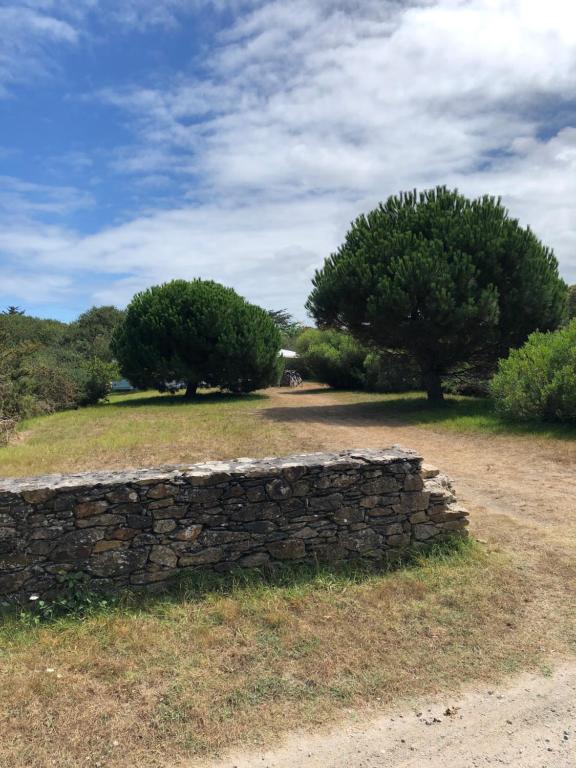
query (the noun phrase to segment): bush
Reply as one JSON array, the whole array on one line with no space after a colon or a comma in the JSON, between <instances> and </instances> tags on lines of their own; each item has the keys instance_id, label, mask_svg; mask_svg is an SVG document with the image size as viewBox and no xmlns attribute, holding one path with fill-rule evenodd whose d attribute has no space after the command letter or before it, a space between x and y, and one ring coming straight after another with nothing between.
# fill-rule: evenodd
<instances>
[{"instance_id":1,"label":"bush","mask_svg":"<svg viewBox=\"0 0 576 768\"><path fill-rule=\"evenodd\" d=\"M568 320L576 319L576 285L571 285L568 289Z\"/></svg>"},{"instance_id":2,"label":"bush","mask_svg":"<svg viewBox=\"0 0 576 768\"><path fill-rule=\"evenodd\" d=\"M497 365L487 366L473 366L465 364L461 366L459 370L455 372L451 372L444 380L444 387L446 392L455 395L461 395L475 397L486 398L490 396L490 391L491 381L496 369Z\"/></svg>"},{"instance_id":3,"label":"bush","mask_svg":"<svg viewBox=\"0 0 576 768\"><path fill-rule=\"evenodd\" d=\"M299 336L296 343L296 350L299 356L299 361L309 373L312 378L334 388L351 389L363 388L365 384L365 374L364 363L368 350L346 333L330 330L308 329Z\"/></svg>"},{"instance_id":4,"label":"bush","mask_svg":"<svg viewBox=\"0 0 576 768\"><path fill-rule=\"evenodd\" d=\"M349 334L334 330L305 329L296 339L296 347L299 357L290 363L290 367L296 369L304 378L311 378L337 389L363 389L382 392L400 392L418 389L420 385L420 375L416 363L407 355L390 351L378 351L370 350L358 342Z\"/></svg>"},{"instance_id":5,"label":"bush","mask_svg":"<svg viewBox=\"0 0 576 768\"><path fill-rule=\"evenodd\" d=\"M371 351L366 357L364 362L365 374L365 387L369 390L379 392L404 392L419 389L421 384L419 370L415 362L405 354L388 351L375 352Z\"/></svg>"},{"instance_id":6,"label":"bush","mask_svg":"<svg viewBox=\"0 0 576 768\"><path fill-rule=\"evenodd\" d=\"M151 288L135 296L127 309L125 318L114 334L112 346L124 374L132 383L141 388L152 386L159 387L166 381L187 381L186 396L193 397L200 382L237 392L248 392L277 382L282 361L279 357L280 334L273 319L262 309L247 302L234 291L214 282L197 279L192 281L177 280Z\"/></svg>"},{"instance_id":7,"label":"bush","mask_svg":"<svg viewBox=\"0 0 576 768\"><path fill-rule=\"evenodd\" d=\"M512 351L507 359L500 361L498 370L491 384L491 391L494 398L497 411L504 416L521 420L538 419L548 421L576 422L576 319L567 326L554 332L546 333L537 332L530 335L526 343L519 349Z\"/></svg>"},{"instance_id":8,"label":"bush","mask_svg":"<svg viewBox=\"0 0 576 768\"><path fill-rule=\"evenodd\" d=\"M30 317L16 310L0 314L0 444L5 444L21 419L97 403L109 393L112 379L118 375L117 365L111 362L109 339L114 326L122 316L121 312L110 307L91 309L70 325L56 321Z\"/></svg>"},{"instance_id":9,"label":"bush","mask_svg":"<svg viewBox=\"0 0 576 768\"><path fill-rule=\"evenodd\" d=\"M24 363L24 376L21 388L21 416L25 418L70 409L77 408L81 399L81 389L78 379L79 370L70 370L66 365L40 359L31 358Z\"/></svg>"},{"instance_id":10,"label":"bush","mask_svg":"<svg viewBox=\"0 0 576 768\"><path fill-rule=\"evenodd\" d=\"M111 381L119 375L117 364L108 362L98 358L94 358L85 364L82 369L82 380L81 391L79 401L81 405L93 405L106 398L111 391Z\"/></svg>"}]
</instances>

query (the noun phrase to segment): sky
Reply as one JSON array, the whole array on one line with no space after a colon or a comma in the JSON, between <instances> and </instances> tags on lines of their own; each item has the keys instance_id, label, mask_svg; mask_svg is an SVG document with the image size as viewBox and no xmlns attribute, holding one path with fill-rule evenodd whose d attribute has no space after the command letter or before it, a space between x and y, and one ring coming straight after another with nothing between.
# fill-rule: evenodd
<instances>
[{"instance_id":1,"label":"sky","mask_svg":"<svg viewBox=\"0 0 576 768\"><path fill-rule=\"evenodd\" d=\"M220 281L262 307L289 310L301 321L314 272L339 245L354 218L399 191L445 184L471 196L500 195L512 214L555 250L564 279L576 284L576 0L113 0L0 0L0 306L18 305L31 314L69 321L94 304L126 305L136 291L173 279L200 277Z\"/></svg>"}]
</instances>

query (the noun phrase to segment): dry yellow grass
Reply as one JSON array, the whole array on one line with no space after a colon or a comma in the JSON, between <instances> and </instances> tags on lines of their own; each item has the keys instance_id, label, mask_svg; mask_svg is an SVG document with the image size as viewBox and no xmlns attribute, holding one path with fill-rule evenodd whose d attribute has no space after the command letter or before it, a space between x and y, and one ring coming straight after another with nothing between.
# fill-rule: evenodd
<instances>
[{"instance_id":1,"label":"dry yellow grass","mask_svg":"<svg viewBox=\"0 0 576 768\"><path fill-rule=\"evenodd\" d=\"M149 600L146 606L118 609L81 621L69 619L52 626L24 629L8 622L1 631L0 718L0 765L11 768L173 766L181 759L220 750L235 743L269 738L290 726L321 724L345 707L378 707L409 694L455 687L472 679L493 679L523 666L543 663L549 653L567 649L570 637L567 611L557 613L555 631L543 633L539 609L524 597L537 583L510 558L475 546L447 555L433 557L410 569L362 578L322 573L281 585L240 586L225 593L181 594L178 598Z\"/></svg>"},{"instance_id":2,"label":"dry yellow grass","mask_svg":"<svg viewBox=\"0 0 576 768\"><path fill-rule=\"evenodd\" d=\"M289 427L259 418L256 413L269 405L268 396L264 394L237 396L214 393L205 394L196 401L188 402L181 397L148 392L112 397L109 403L73 411L68 411L29 420L22 425L17 437L10 446L0 449L0 476L20 476L114 468L157 466L168 463L191 463L204 460L251 455L255 456L276 455L291 452L292 432ZM298 446L306 450L305 436L299 436Z\"/></svg>"},{"instance_id":3,"label":"dry yellow grass","mask_svg":"<svg viewBox=\"0 0 576 768\"><path fill-rule=\"evenodd\" d=\"M575 480L566 460L574 446L564 440L548 440L545 448L529 438L456 435L439 424L423 429L348 399L321 392L317 395L279 392L269 399L217 400L187 405L160 398L157 404L112 405L32 422L25 440L5 452L0 471L13 474L182 461L405 442L456 475L456 487L470 505L474 530L490 542L390 574L359 577L322 573L276 585L240 586L226 592L187 592L101 613L83 621L71 619L33 629L8 620L0 629L0 768L129 768L176 767L182 760L243 742L272 738L295 725L317 726L351 708L378 708L406 696L498 677L524 667L546 667L555 655L576 653L573 601L576 578Z\"/></svg>"}]
</instances>

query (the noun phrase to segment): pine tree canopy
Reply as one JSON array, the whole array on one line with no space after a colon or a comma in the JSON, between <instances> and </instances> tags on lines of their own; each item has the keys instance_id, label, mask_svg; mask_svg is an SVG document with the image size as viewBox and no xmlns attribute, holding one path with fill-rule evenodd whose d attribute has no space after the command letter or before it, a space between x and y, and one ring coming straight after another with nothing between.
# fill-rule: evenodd
<instances>
[{"instance_id":1,"label":"pine tree canopy","mask_svg":"<svg viewBox=\"0 0 576 768\"><path fill-rule=\"evenodd\" d=\"M269 385L278 374L280 334L275 324L266 311L247 302L234 291L215 282L196 279L191 281L177 280L137 293L127 308L125 318L114 334L113 350L126 377L138 387L161 387L166 381L183 380L187 382L187 396L193 396L200 382L235 391L248 391Z\"/></svg>"},{"instance_id":2,"label":"pine tree canopy","mask_svg":"<svg viewBox=\"0 0 576 768\"><path fill-rule=\"evenodd\" d=\"M414 191L393 196L366 215L356 218L342 245L315 275L307 309L320 325L347 330L363 342L378 348L402 350L411 354L420 367L429 399L442 400L441 377L461 363L490 365L509 350L522 344L530 333L538 329L544 331L558 327L565 317L567 289L558 272L558 263L552 251L543 245L530 229L523 228L508 213L498 198L487 196L472 200L442 186L421 193Z\"/></svg>"}]
</instances>

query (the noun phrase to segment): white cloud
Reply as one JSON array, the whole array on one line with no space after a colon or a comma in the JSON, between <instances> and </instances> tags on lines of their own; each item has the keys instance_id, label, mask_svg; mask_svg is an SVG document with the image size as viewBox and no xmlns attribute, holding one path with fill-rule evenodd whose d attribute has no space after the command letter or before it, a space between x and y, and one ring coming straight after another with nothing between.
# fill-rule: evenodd
<instances>
[{"instance_id":1,"label":"white cloud","mask_svg":"<svg viewBox=\"0 0 576 768\"><path fill-rule=\"evenodd\" d=\"M66 216L75 211L93 205L93 200L89 193L70 187L60 187L28 182L13 177L0 175L0 224L7 226L11 222L21 219L29 219L43 215Z\"/></svg>"},{"instance_id":2,"label":"white cloud","mask_svg":"<svg viewBox=\"0 0 576 768\"><path fill-rule=\"evenodd\" d=\"M46 47L56 43L73 44L77 39L76 30L67 21L35 11L32 7L10 5L0 6L0 96L6 95L6 88L15 83L44 74L52 68L51 59L47 56Z\"/></svg>"},{"instance_id":3,"label":"white cloud","mask_svg":"<svg viewBox=\"0 0 576 768\"><path fill-rule=\"evenodd\" d=\"M0 4L0 97L8 95L13 85L58 73L58 45L74 46L84 38L106 39L113 35L153 28L169 29L177 27L183 19L204 6L223 7L240 5L242 0L67 0L66 0L9 0Z\"/></svg>"},{"instance_id":4,"label":"white cloud","mask_svg":"<svg viewBox=\"0 0 576 768\"><path fill-rule=\"evenodd\" d=\"M134 127L134 145L118 148L110 161L117 172L132 174L146 185L177 178L198 203L142 215L86 238L67 230L42 231L43 245L31 238L27 226L2 238L8 257L34 259L42 270L74 275L77 286L98 275L98 284L87 300L127 302L134 290L169 278L199 276L218 278L264 306L287 306L301 317L312 271L340 241L352 217L401 189L446 183L470 194L501 194L513 213L556 249L565 277L576 282L576 98L576 8L565 0L427 0L412 5L384 0L294 0L288 3L277 0L246 8L203 64L204 77L179 75L156 86L102 91L96 97L119 108L121 119ZM564 118L556 124L560 105Z\"/></svg>"},{"instance_id":5,"label":"white cloud","mask_svg":"<svg viewBox=\"0 0 576 768\"><path fill-rule=\"evenodd\" d=\"M74 291L71 279L65 276L53 274L49 272L43 273L36 272L28 273L21 270L14 271L0 267L0 297L8 302L22 302L29 305L31 303L39 304L56 300L65 302L69 300Z\"/></svg>"}]
</instances>

